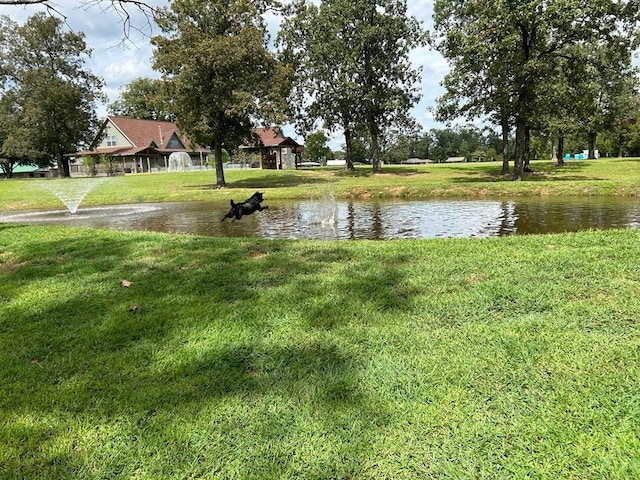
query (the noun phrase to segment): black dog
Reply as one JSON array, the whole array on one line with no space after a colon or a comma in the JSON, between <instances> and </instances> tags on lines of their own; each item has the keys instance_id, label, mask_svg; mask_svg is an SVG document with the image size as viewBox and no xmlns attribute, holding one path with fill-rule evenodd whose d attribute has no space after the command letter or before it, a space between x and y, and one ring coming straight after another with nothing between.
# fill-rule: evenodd
<instances>
[{"instance_id":1,"label":"black dog","mask_svg":"<svg viewBox=\"0 0 640 480\"><path fill-rule=\"evenodd\" d=\"M268 208L268 206L263 207L259 204L263 201L263 192L255 192L250 198L241 203L236 203L232 200L230 200L231 207L228 213L220 220L223 221L227 218L233 218L233 221L241 219L243 215L248 215L253 213L256 211L261 211Z\"/></svg>"}]
</instances>

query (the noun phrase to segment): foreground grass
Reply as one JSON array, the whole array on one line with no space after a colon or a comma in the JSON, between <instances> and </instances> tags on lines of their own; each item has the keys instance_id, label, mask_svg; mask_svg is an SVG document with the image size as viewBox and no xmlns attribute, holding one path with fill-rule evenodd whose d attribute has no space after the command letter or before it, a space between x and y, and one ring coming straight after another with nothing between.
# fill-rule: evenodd
<instances>
[{"instance_id":1,"label":"foreground grass","mask_svg":"<svg viewBox=\"0 0 640 480\"><path fill-rule=\"evenodd\" d=\"M639 273L640 233L635 230L477 240L451 240L322 242L219 239L48 227L0 225L0 468L3 478L467 478L640 478L640 324Z\"/></svg>"},{"instance_id":2,"label":"foreground grass","mask_svg":"<svg viewBox=\"0 0 640 480\"><path fill-rule=\"evenodd\" d=\"M509 176L500 175L500 162L485 163L441 164L421 166L386 166L382 174L372 175L369 167L360 167L353 173L340 168L327 168L292 171L246 170L229 170L225 172L228 188L214 189L215 177L214 171L145 175L130 175L109 179L90 192L83 204L89 205L176 201L220 200L227 203L229 198L240 199L250 195L257 189L264 191L267 199L299 199L318 198L330 191L336 198L398 197L404 198L453 197L473 197L596 195L640 196L640 159L601 159L593 161L571 161L563 168L556 168L552 162L532 162L535 174L529 174L523 182L512 182ZM0 181L0 211L25 209L60 208L61 204L54 196L38 186L39 181L25 180Z\"/></svg>"}]
</instances>

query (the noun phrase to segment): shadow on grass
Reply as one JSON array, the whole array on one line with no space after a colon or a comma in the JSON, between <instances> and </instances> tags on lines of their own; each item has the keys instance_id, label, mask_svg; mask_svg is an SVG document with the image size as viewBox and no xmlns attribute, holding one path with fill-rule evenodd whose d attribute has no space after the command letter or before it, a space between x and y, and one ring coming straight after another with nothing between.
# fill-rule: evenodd
<instances>
[{"instance_id":1,"label":"shadow on grass","mask_svg":"<svg viewBox=\"0 0 640 480\"><path fill-rule=\"evenodd\" d=\"M563 167L558 167L552 164L535 164L532 172L526 172L524 178L525 181L537 182L542 181L592 181L603 180L600 178L587 177L579 175L581 171L585 170L586 165L582 164L567 164ZM501 166L492 166L490 168L482 169L460 166L453 169L465 176L451 177L451 183L475 183L498 182L512 182L513 166L511 165L509 174L501 174Z\"/></svg>"},{"instance_id":2,"label":"shadow on grass","mask_svg":"<svg viewBox=\"0 0 640 480\"><path fill-rule=\"evenodd\" d=\"M233 189L251 189L274 188L295 187L308 184L329 183L337 182L330 176L315 176L299 175L294 172L288 173L279 170L278 173L264 175L257 177L227 181L226 188ZM217 189L217 185L208 185L204 187L200 186L197 188L208 189Z\"/></svg>"},{"instance_id":3,"label":"shadow on grass","mask_svg":"<svg viewBox=\"0 0 640 480\"><path fill-rule=\"evenodd\" d=\"M0 376L2 387L0 410L11 425L0 426L6 451L3 469L17 477L38 471L55 476L76 471L87 452L53 453L56 439L75 434L76 418L94 425L104 425L105 419L119 418L124 424L121 435L150 435L138 422L160 417L170 422L190 422L192 414L204 406L230 398L262 408L263 399L277 400L276 410L293 404L316 410L331 431L336 410L355 411L384 423L386 413L359 386L364 361L349 337L329 335L332 329L345 326L363 312L408 308L400 271L391 265L379 265L373 258L362 271L348 276L350 251L329 245L311 250L302 244L279 241L236 241L111 232L98 234L53 228L46 240L33 240L13 249L11 270L0 270L0 288L16 283L7 299L41 289L46 291L40 302L10 302L0 322ZM277 428L238 442L271 442L293 425L279 420ZM51 423L15 422L19 418L56 419ZM348 428L337 430L345 445L352 442ZM323 285L314 284L315 273L328 272ZM123 278L133 282L125 287L120 283Z\"/></svg>"}]
</instances>

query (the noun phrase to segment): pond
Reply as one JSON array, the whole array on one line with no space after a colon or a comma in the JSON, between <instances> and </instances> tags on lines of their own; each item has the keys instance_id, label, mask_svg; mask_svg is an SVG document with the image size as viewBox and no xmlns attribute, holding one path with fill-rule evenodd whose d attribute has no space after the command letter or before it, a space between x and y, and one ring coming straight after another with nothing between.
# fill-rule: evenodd
<instances>
[{"instance_id":1,"label":"pond","mask_svg":"<svg viewBox=\"0 0 640 480\"><path fill-rule=\"evenodd\" d=\"M244 217L239 221L220 221L229 208L227 202L190 202L108 206L102 207L80 207L74 216L63 210L40 212L14 212L0 213L0 222L35 223L49 223L123 230L141 230L202 235L220 237L251 237L305 239L381 239L491 237L513 235L551 233L597 229L638 228L640 224L640 201L636 199L573 197L569 198L439 200L403 200L335 201L331 198L302 201L264 201L270 209Z\"/></svg>"}]
</instances>

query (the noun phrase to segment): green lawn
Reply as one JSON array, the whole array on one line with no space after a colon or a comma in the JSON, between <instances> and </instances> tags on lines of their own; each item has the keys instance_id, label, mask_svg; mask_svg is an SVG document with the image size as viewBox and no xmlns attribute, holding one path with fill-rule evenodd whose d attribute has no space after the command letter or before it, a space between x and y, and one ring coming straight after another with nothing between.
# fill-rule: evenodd
<instances>
[{"instance_id":1,"label":"green lawn","mask_svg":"<svg viewBox=\"0 0 640 480\"><path fill-rule=\"evenodd\" d=\"M590 161L571 161L562 169L547 161L531 162L535 173L527 176L523 182L512 182L509 176L500 175L501 162L482 163L438 164L422 166L384 166L384 174L372 175L369 166L361 166L353 173L341 168L327 168L279 171L269 170L228 170L224 172L229 188L215 189L215 175L214 171L130 175L112 178L102 183L89 193L82 205L176 201L223 200L245 198L258 189L264 192L267 200L290 198L318 198L329 191L337 198L399 197L410 198L482 196L489 197L521 196L600 195L637 196L640 192L640 159L602 159ZM0 211L27 209L60 208L61 204L52 194L37 185L43 180L0 181Z\"/></svg>"},{"instance_id":2,"label":"green lawn","mask_svg":"<svg viewBox=\"0 0 640 480\"><path fill-rule=\"evenodd\" d=\"M0 224L0 478L99 478L378 479L473 478L640 478L640 269L640 233L636 230L490 239L321 242L249 239L232 239Z\"/></svg>"}]
</instances>

